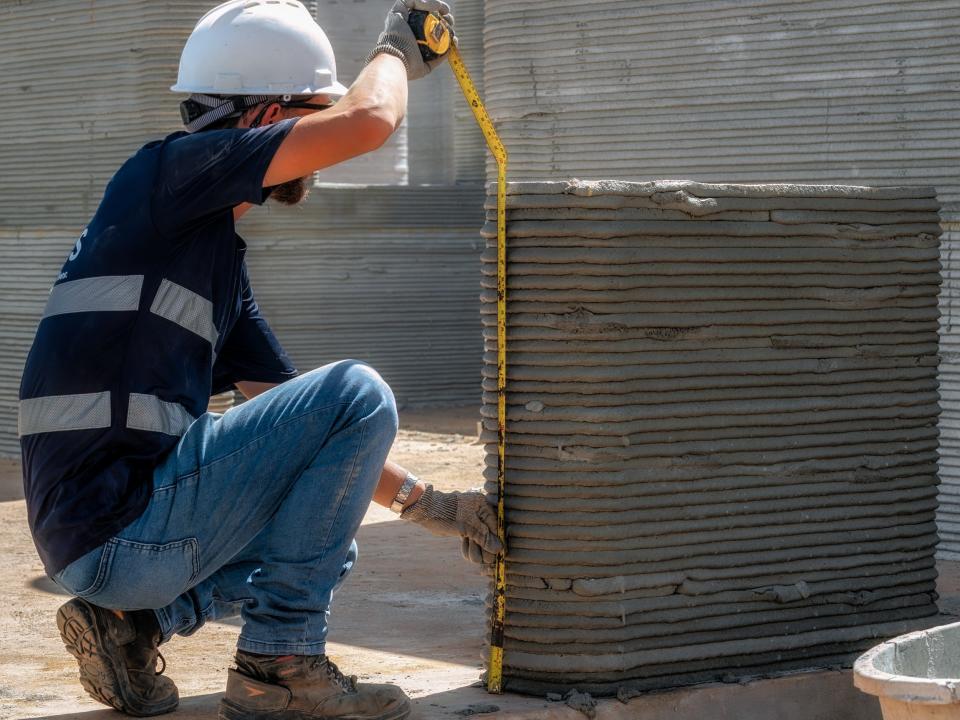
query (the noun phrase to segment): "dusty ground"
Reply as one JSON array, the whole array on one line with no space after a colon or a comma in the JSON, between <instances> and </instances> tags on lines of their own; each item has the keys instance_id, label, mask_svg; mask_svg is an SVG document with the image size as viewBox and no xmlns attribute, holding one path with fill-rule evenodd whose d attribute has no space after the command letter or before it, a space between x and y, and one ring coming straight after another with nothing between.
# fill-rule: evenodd
<instances>
[{"instance_id":1,"label":"dusty ground","mask_svg":"<svg viewBox=\"0 0 960 720\"><path fill-rule=\"evenodd\" d=\"M495 707L503 714L531 720L583 720L584 716L564 706L532 698L488 696L476 683L482 666L485 580L460 558L456 541L434 537L397 520L385 509L373 507L359 533L360 559L356 570L336 598L328 650L344 670L366 680L397 682L417 700L417 714L422 718L463 718ZM0 591L0 718L39 718L113 720L121 716L90 701L77 683L75 662L62 647L53 619L57 608L65 599L44 575L27 530L18 463L0 459L0 557L7 581ZM643 718L647 720L699 718L803 718L809 720L880 718L874 702L852 690L848 673L822 673L750 684L701 688L639 698L626 706L611 700L600 706L597 718ZM472 408L401 413L401 432L391 457L443 489L463 489L479 485L483 451L477 440L477 411ZM164 647L169 675L178 683L183 701L176 720L214 719L238 629L234 623L214 623L191 638L176 638ZM960 575L957 564L944 564L941 584L942 608L960 614ZM817 695L830 700L822 711L815 708Z\"/></svg>"},{"instance_id":2,"label":"dusty ground","mask_svg":"<svg viewBox=\"0 0 960 720\"><path fill-rule=\"evenodd\" d=\"M359 674L362 680L395 681L430 707L431 696L469 685L479 678L483 637L485 580L461 559L456 541L432 536L395 519L389 511L373 506L359 535L360 559L354 574L335 600L329 650L346 672ZM75 662L63 649L54 622L55 609L66 599L44 574L27 529L18 462L0 459L0 555L9 581L0 591L0 718L54 717L119 718L88 699L77 682ZM391 457L443 489L463 489L479 485L483 452L477 442L476 409L405 412L402 431ZM185 699L180 717L214 717L217 698L223 687L238 628L235 624L215 622L191 638L176 638L163 648L171 675ZM467 699L452 710L467 708L474 701ZM483 692L473 691L483 701Z\"/></svg>"}]
</instances>

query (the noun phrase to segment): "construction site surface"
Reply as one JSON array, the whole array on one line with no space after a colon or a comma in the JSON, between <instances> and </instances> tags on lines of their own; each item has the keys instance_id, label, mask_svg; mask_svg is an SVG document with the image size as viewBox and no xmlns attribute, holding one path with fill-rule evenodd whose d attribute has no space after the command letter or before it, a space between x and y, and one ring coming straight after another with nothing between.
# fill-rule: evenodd
<instances>
[{"instance_id":1,"label":"construction site surface","mask_svg":"<svg viewBox=\"0 0 960 720\"><path fill-rule=\"evenodd\" d=\"M578 704L509 694L490 696L479 684L485 646L484 577L460 557L456 539L437 538L397 520L388 510L372 505L359 534L360 558L357 569L334 601L328 651L346 673L358 675L360 681L398 683L415 699L415 718L507 717L528 720L561 720L641 718L645 720L735 720L880 720L877 700L854 690L850 671L820 671L652 693L623 702L613 699ZM9 580L0 591L0 719L112 720L121 716L89 699L76 679L76 662L63 648L53 619L57 608L67 598L45 576L29 535L18 461L0 459L0 556ZM415 469L441 489L465 489L479 485L485 451L477 439L477 407L471 406L451 409L401 412L401 431L390 458ZM209 625L190 638L177 637L162 647L170 675L180 688L181 705L172 720L214 719L231 661L239 624L233 620ZM960 563L941 562L938 587L943 623L960 618Z\"/></svg>"}]
</instances>

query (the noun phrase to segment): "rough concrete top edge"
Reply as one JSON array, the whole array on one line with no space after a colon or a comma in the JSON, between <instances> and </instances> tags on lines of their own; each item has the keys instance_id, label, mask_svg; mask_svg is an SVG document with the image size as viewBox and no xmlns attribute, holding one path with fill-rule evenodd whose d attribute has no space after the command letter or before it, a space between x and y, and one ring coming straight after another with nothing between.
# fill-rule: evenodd
<instances>
[{"instance_id":1,"label":"rough concrete top edge","mask_svg":"<svg viewBox=\"0 0 960 720\"><path fill-rule=\"evenodd\" d=\"M664 179L635 182L616 180L588 180L571 179L562 181L515 181L507 183L507 195L532 194L565 194L581 196L614 195L649 197L659 193L683 193L689 196L706 199L725 197L801 197L902 199L936 197L936 188L929 186L877 187L846 185L826 185L781 183L759 184L716 184L685 180ZM488 183L488 193L496 193L496 183Z\"/></svg>"},{"instance_id":2,"label":"rough concrete top edge","mask_svg":"<svg viewBox=\"0 0 960 720\"><path fill-rule=\"evenodd\" d=\"M892 673L881 668L891 666L903 647L918 643L928 642L928 638L939 638L939 642L950 644L941 637L945 635L956 635L960 630L960 623L952 623L907 633L881 643L859 657L854 664L854 685L870 695L923 704L960 704L960 689L957 678L919 677Z\"/></svg>"}]
</instances>

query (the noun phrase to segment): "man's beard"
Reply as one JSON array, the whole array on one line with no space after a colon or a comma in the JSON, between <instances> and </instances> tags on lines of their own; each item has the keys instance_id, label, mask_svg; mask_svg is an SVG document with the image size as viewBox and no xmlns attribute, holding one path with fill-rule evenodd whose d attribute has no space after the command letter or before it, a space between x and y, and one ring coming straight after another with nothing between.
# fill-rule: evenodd
<instances>
[{"instance_id":1,"label":"man's beard","mask_svg":"<svg viewBox=\"0 0 960 720\"><path fill-rule=\"evenodd\" d=\"M312 176L307 176L286 182L271 188L270 198L280 204L292 206L302 202L307 196L309 192L307 182L312 179Z\"/></svg>"}]
</instances>

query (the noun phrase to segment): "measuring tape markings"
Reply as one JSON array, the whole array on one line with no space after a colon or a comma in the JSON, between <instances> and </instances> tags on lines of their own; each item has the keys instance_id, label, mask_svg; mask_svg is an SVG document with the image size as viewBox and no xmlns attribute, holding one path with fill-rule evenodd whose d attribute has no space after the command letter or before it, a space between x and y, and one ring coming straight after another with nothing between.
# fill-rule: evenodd
<instances>
[{"instance_id":1,"label":"measuring tape markings","mask_svg":"<svg viewBox=\"0 0 960 720\"><path fill-rule=\"evenodd\" d=\"M504 500L505 494L506 383L506 181L507 153L471 79L456 45L452 43L452 33L440 15L423 11L410 11L408 21L420 47L421 55L426 63L447 53L450 66L497 163L497 359L498 371L497 382L498 412L497 533L502 545L506 549ZM495 562L493 612L487 685L489 692L498 693L502 691L504 630L506 589L505 550L497 555Z\"/></svg>"},{"instance_id":2,"label":"measuring tape markings","mask_svg":"<svg viewBox=\"0 0 960 720\"><path fill-rule=\"evenodd\" d=\"M498 491L497 514L497 535L506 548L504 499L505 493L506 389L506 181L507 153L469 75L457 47L449 49L448 61L453 72L497 163L497 350L498 448L497 483ZM492 624L490 644L490 657L487 676L487 690L492 693L502 693L503 655L506 586L504 553L498 553L495 563Z\"/></svg>"}]
</instances>

